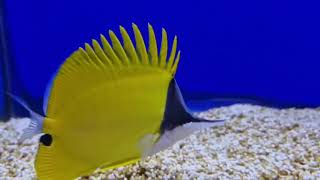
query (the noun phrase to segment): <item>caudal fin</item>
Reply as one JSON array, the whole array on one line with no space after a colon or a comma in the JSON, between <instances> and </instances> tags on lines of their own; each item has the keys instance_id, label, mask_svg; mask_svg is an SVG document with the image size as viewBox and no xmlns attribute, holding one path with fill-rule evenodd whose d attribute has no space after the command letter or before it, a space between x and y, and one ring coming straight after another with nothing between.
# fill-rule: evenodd
<instances>
[{"instance_id":1,"label":"caudal fin","mask_svg":"<svg viewBox=\"0 0 320 180\"><path fill-rule=\"evenodd\" d=\"M29 112L31 121L30 122L27 128L23 130L23 133L19 140L20 143L26 139L32 138L34 135L39 134L41 133L44 117L41 115L32 110L24 100L19 97L14 95L10 93L7 93L10 97L22 106Z\"/></svg>"}]
</instances>

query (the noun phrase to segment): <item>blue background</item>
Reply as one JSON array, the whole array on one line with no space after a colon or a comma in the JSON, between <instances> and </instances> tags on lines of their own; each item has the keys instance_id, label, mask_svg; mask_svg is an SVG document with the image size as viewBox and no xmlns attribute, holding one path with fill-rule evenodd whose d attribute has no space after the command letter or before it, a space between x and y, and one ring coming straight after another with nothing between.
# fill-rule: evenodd
<instances>
[{"instance_id":1,"label":"blue background","mask_svg":"<svg viewBox=\"0 0 320 180\"><path fill-rule=\"evenodd\" d=\"M1 120L6 114L5 110L6 111L5 97L3 93L0 93L0 122ZM1 62L0 64L0 90L4 90L4 86L3 71L2 73L3 68ZM2 59L0 59L0 60L4 60Z\"/></svg>"},{"instance_id":2,"label":"blue background","mask_svg":"<svg viewBox=\"0 0 320 180\"><path fill-rule=\"evenodd\" d=\"M132 35L131 22L135 22L140 28L147 39L147 22L151 23L155 29L157 35L161 35L161 27L165 27L171 41L174 35L178 35L178 46L182 53L180 64L177 75L177 80L189 104L197 108L204 103L206 107L217 101L221 102L239 100L243 102L252 102L279 107L314 107L320 105L319 65L320 57L320 31L319 20L320 16L319 5L316 1L243 1L181 1L166 0L156 1L119 1L97 0L86 1L66 0L47 1L33 0L26 1L20 0L5 0L7 29L13 70L13 92L27 100L36 109L41 110L43 93L47 83L54 72L59 66L75 49L94 38L98 38L100 33L107 34L107 29L112 29L119 35L118 25L123 25ZM204 102L209 99L213 100Z\"/></svg>"}]
</instances>

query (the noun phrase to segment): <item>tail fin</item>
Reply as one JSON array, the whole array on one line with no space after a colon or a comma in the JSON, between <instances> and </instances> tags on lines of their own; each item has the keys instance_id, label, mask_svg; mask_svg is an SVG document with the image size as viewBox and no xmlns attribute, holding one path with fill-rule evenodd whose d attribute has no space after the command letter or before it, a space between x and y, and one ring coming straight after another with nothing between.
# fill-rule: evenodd
<instances>
[{"instance_id":1,"label":"tail fin","mask_svg":"<svg viewBox=\"0 0 320 180\"><path fill-rule=\"evenodd\" d=\"M28 127L27 128L23 130L23 133L19 140L20 143L26 139L32 138L34 135L39 134L42 132L43 123L44 117L31 109L26 102L19 97L16 96L10 93L7 93L9 96L22 106L29 112L31 121Z\"/></svg>"}]
</instances>

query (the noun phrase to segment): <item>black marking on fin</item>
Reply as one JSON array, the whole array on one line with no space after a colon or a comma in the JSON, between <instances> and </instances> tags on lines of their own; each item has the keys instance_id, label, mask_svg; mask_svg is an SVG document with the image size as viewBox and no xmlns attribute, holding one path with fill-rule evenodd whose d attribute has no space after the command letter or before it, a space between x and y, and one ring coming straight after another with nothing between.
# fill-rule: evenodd
<instances>
[{"instance_id":1,"label":"black marking on fin","mask_svg":"<svg viewBox=\"0 0 320 180\"><path fill-rule=\"evenodd\" d=\"M164 115L164 118L161 125L160 130L161 134L162 134L167 130L171 130L177 127L190 122L217 122L215 121L211 121L196 117L190 113L183 99L182 95L178 86L175 80L176 79L172 79L169 85L167 94L166 107Z\"/></svg>"},{"instance_id":2,"label":"black marking on fin","mask_svg":"<svg viewBox=\"0 0 320 180\"><path fill-rule=\"evenodd\" d=\"M40 137L40 141L43 145L48 146L50 146L52 143L53 139L51 135L49 134L45 134Z\"/></svg>"}]
</instances>

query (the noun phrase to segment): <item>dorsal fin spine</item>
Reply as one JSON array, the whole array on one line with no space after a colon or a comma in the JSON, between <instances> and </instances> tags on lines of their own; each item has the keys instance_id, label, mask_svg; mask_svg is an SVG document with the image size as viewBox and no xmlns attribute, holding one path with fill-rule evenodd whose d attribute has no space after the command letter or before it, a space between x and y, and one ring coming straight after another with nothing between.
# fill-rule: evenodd
<instances>
[{"instance_id":1,"label":"dorsal fin spine","mask_svg":"<svg viewBox=\"0 0 320 180\"><path fill-rule=\"evenodd\" d=\"M90 64L91 64L91 68L93 66L94 68L99 69L98 65L96 65L98 64L94 62L89 56L87 52L87 51L82 48L80 48L80 54L84 59L86 61ZM87 43L86 47L87 46L86 48L90 49L88 48L90 47Z\"/></svg>"},{"instance_id":2,"label":"dorsal fin spine","mask_svg":"<svg viewBox=\"0 0 320 180\"><path fill-rule=\"evenodd\" d=\"M176 54L177 42L177 36L175 36L174 39L171 52L170 55L167 65L167 67L166 67L168 71L170 71L172 67L173 62Z\"/></svg>"},{"instance_id":3,"label":"dorsal fin spine","mask_svg":"<svg viewBox=\"0 0 320 180\"><path fill-rule=\"evenodd\" d=\"M110 59L115 66L120 67L122 66L121 62L116 55L111 47L109 43L106 39L105 36L104 37L101 33L100 37L103 47L103 49L108 58Z\"/></svg>"},{"instance_id":4,"label":"dorsal fin spine","mask_svg":"<svg viewBox=\"0 0 320 180\"><path fill-rule=\"evenodd\" d=\"M88 61L86 60L85 59L80 53L80 47L79 50L75 52L72 54L72 58L73 58L80 63L81 63L80 66L79 71L83 71L85 72L89 71L89 67L91 67ZM69 59L67 60L71 60L73 59Z\"/></svg>"},{"instance_id":5,"label":"dorsal fin spine","mask_svg":"<svg viewBox=\"0 0 320 180\"><path fill-rule=\"evenodd\" d=\"M161 48L159 57L160 61L160 68L164 68L166 64L167 54L168 47L167 34L165 29L163 27L162 30L162 35Z\"/></svg>"},{"instance_id":6,"label":"dorsal fin spine","mask_svg":"<svg viewBox=\"0 0 320 180\"><path fill-rule=\"evenodd\" d=\"M113 68L113 66L111 61L110 60L103 51L101 47L97 41L96 40L92 40L93 47L96 54L106 66L111 68L112 70Z\"/></svg>"},{"instance_id":7,"label":"dorsal fin spine","mask_svg":"<svg viewBox=\"0 0 320 180\"><path fill-rule=\"evenodd\" d=\"M123 60L122 61L123 64L128 66L130 64L129 61L129 60L119 40L116 36L113 31L109 30L109 35L112 42L112 45L115 53L118 57L119 60Z\"/></svg>"},{"instance_id":8,"label":"dorsal fin spine","mask_svg":"<svg viewBox=\"0 0 320 180\"><path fill-rule=\"evenodd\" d=\"M121 26L120 27L120 31L123 39L124 45L124 49L130 58L131 60L132 58L132 64L136 64L136 65L140 64L140 62L134 46L126 30Z\"/></svg>"},{"instance_id":9,"label":"dorsal fin spine","mask_svg":"<svg viewBox=\"0 0 320 180\"><path fill-rule=\"evenodd\" d=\"M101 61L97 56L96 54L89 44L86 43L85 45L86 51L88 55L88 58L91 59L92 62L96 64L99 69L103 69L104 67L104 65Z\"/></svg>"},{"instance_id":10,"label":"dorsal fin spine","mask_svg":"<svg viewBox=\"0 0 320 180\"><path fill-rule=\"evenodd\" d=\"M158 52L156 39L154 31L151 25L148 23L149 39L149 53L151 60L151 64L154 66L158 66Z\"/></svg>"},{"instance_id":11,"label":"dorsal fin spine","mask_svg":"<svg viewBox=\"0 0 320 180\"><path fill-rule=\"evenodd\" d=\"M141 62L143 63L141 64L147 65L149 64L148 55L146 49L145 44L140 31L137 26L133 23L132 25L134 32L135 39L136 43L136 47L137 53L139 57Z\"/></svg>"},{"instance_id":12,"label":"dorsal fin spine","mask_svg":"<svg viewBox=\"0 0 320 180\"><path fill-rule=\"evenodd\" d=\"M178 63L179 65L180 55L181 51L178 51L178 53L173 66L171 70L173 77L175 74L177 69Z\"/></svg>"}]
</instances>

